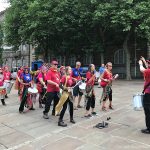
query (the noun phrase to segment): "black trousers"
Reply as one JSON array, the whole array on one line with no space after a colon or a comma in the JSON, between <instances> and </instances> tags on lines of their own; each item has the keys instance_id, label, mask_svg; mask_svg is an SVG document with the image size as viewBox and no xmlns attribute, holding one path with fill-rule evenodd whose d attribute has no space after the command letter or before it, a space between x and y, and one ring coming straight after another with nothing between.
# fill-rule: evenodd
<instances>
[{"instance_id":1,"label":"black trousers","mask_svg":"<svg viewBox=\"0 0 150 150\"><path fill-rule=\"evenodd\" d=\"M87 97L86 110L89 111L91 106L92 109L93 108L95 108L95 96L93 94L91 97Z\"/></svg>"},{"instance_id":2,"label":"black trousers","mask_svg":"<svg viewBox=\"0 0 150 150\"><path fill-rule=\"evenodd\" d=\"M144 96L143 100L143 104L145 116L145 120L147 129L150 131L150 94L147 94L147 92Z\"/></svg>"},{"instance_id":3,"label":"black trousers","mask_svg":"<svg viewBox=\"0 0 150 150\"><path fill-rule=\"evenodd\" d=\"M24 87L22 95L22 99L20 104L19 111L23 111L24 109L25 104L27 100L27 96L28 88L26 87Z\"/></svg>"},{"instance_id":4,"label":"black trousers","mask_svg":"<svg viewBox=\"0 0 150 150\"><path fill-rule=\"evenodd\" d=\"M48 92L47 94L47 98L45 104L45 111L44 109L43 113L48 113L49 112L52 100L54 100L54 103L52 113L55 114L55 108L58 103L60 98L59 97L59 92Z\"/></svg>"},{"instance_id":5,"label":"black trousers","mask_svg":"<svg viewBox=\"0 0 150 150\"><path fill-rule=\"evenodd\" d=\"M59 120L62 121L66 110L67 108L68 103L69 105L70 120L71 119L73 119L73 104L69 99L69 97L64 104L60 114Z\"/></svg>"}]
</instances>

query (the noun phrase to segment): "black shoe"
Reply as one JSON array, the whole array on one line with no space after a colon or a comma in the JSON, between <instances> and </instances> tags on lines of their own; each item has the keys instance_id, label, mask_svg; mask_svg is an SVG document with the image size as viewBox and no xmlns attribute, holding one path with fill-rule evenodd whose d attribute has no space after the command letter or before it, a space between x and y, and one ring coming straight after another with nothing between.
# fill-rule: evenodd
<instances>
[{"instance_id":1,"label":"black shoe","mask_svg":"<svg viewBox=\"0 0 150 150\"><path fill-rule=\"evenodd\" d=\"M24 111L19 111L20 114L24 113L22 112Z\"/></svg>"},{"instance_id":2,"label":"black shoe","mask_svg":"<svg viewBox=\"0 0 150 150\"><path fill-rule=\"evenodd\" d=\"M66 125L63 121L59 121L58 124L58 126L67 127L67 123Z\"/></svg>"},{"instance_id":3,"label":"black shoe","mask_svg":"<svg viewBox=\"0 0 150 150\"><path fill-rule=\"evenodd\" d=\"M90 113L93 115L94 115L98 114L95 112Z\"/></svg>"},{"instance_id":4,"label":"black shoe","mask_svg":"<svg viewBox=\"0 0 150 150\"><path fill-rule=\"evenodd\" d=\"M2 105L6 106L6 104L4 100L5 99L1 99Z\"/></svg>"},{"instance_id":5,"label":"black shoe","mask_svg":"<svg viewBox=\"0 0 150 150\"><path fill-rule=\"evenodd\" d=\"M36 109L32 107L28 110L34 110Z\"/></svg>"},{"instance_id":6,"label":"black shoe","mask_svg":"<svg viewBox=\"0 0 150 150\"><path fill-rule=\"evenodd\" d=\"M6 96L5 94L5 98L8 98L7 94Z\"/></svg>"},{"instance_id":7,"label":"black shoe","mask_svg":"<svg viewBox=\"0 0 150 150\"><path fill-rule=\"evenodd\" d=\"M52 112L52 116L55 116L55 112Z\"/></svg>"},{"instance_id":8,"label":"black shoe","mask_svg":"<svg viewBox=\"0 0 150 150\"><path fill-rule=\"evenodd\" d=\"M43 113L43 118L45 119L49 119L48 113Z\"/></svg>"},{"instance_id":9,"label":"black shoe","mask_svg":"<svg viewBox=\"0 0 150 150\"><path fill-rule=\"evenodd\" d=\"M70 122L74 124L77 123L73 120L75 119L70 119Z\"/></svg>"},{"instance_id":10,"label":"black shoe","mask_svg":"<svg viewBox=\"0 0 150 150\"><path fill-rule=\"evenodd\" d=\"M39 108L43 108L42 104L39 104Z\"/></svg>"},{"instance_id":11,"label":"black shoe","mask_svg":"<svg viewBox=\"0 0 150 150\"><path fill-rule=\"evenodd\" d=\"M150 130L146 129L142 129L141 132L145 134L150 134Z\"/></svg>"}]
</instances>

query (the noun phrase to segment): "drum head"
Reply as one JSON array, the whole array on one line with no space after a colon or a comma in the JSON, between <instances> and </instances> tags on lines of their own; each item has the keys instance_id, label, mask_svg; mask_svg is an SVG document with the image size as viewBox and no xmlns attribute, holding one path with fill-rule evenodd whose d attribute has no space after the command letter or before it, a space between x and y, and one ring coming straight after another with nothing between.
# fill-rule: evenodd
<instances>
[{"instance_id":1,"label":"drum head","mask_svg":"<svg viewBox=\"0 0 150 150\"><path fill-rule=\"evenodd\" d=\"M28 88L28 92L34 94L38 93L38 90L35 88Z\"/></svg>"},{"instance_id":2,"label":"drum head","mask_svg":"<svg viewBox=\"0 0 150 150\"><path fill-rule=\"evenodd\" d=\"M86 83L81 83L83 84L79 85L79 87L81 90L85 90L86 86Z\"/></svg>"}]
</instances>

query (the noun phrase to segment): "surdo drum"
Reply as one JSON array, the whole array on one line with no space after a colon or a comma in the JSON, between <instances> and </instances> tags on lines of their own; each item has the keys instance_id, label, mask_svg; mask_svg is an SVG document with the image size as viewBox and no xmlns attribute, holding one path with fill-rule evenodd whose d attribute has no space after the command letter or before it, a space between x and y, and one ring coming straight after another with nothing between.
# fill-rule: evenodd
<instances>
[{"instance_id":1,"label":"surdo drum","mask_svg":"<svg viewBox=\"0 0 150 150\"><path fill-rule=\"evenodd\" d=\"M134 110L141 110L143 106L143 98L144 94L135 94L133 97L133 104Z\"/></svg>"}]
</instances>

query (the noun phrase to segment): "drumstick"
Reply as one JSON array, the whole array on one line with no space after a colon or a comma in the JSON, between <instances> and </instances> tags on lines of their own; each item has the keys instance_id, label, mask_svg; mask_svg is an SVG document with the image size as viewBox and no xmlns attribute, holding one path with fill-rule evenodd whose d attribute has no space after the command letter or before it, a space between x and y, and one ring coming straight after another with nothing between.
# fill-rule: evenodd
<instances>
[{"instance_id":1,"label":"drumstick","mask_svg":"<svg viewBox=\"0 0 150 150\"><path fill-rule=\"evenodd\" d=\"M46 91L42 98L43 100L44 98L47 93L47 91Z\"/></svg>"}]
</instances>

